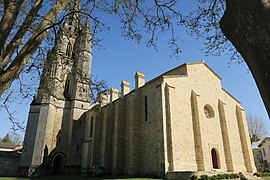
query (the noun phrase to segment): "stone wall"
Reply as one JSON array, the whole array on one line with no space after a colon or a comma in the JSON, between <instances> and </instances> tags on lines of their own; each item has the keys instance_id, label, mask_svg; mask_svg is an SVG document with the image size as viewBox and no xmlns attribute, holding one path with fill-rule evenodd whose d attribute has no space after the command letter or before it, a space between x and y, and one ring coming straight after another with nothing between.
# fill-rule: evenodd
<instances>
[{"instance_id":1,"label":"stone wall","mask_svg":"<svg viewBox=\"0 0 270 180\"><path fill-rule=\"evenodd\" d=\"M97 105L87 113L86 132L91 128L91 120L93 116L93 135L90 139L89 133L86 133L84 143L83 157L87 157L82 166L84 169L96 165L103 165L108 173L117 175L121 174L130 175L152 175L162 177L169 172L195 172L199 171L208 172L255 172L255 168L248 133L244 110L241 107L239 101L221 87L221 78L211 69L205 63L193 63L183 65L167 72L144 85L136 85L137 88L129 93L125 93L120 97L116 96L117 89L113 89L114 95L113 101L103 106Z\"/></svg>"},{"instance_id":2,"label":"stone wall","mask_svg":"<svg viewBox=\"0 0 270 180\"><path fill-rule=\"evenodd\" d=\"M254 172L255 168L254 163L251 159L253 158L250 145L244 112L242 108L240 109L239 116L237 115L240 105L236 99L221 88L220 82L220 78L202 63L188 65L188 77L167 77L164 81L168 84L167 89L167 98L170 99L170 115L172 126L172 139L174 170L177 171L183 170L190 171L199 171L197 170L209 171L213 170L211 154L211 149L215 149L218 154L218 160L219 166L218 171L249 172ZM213 108L213 117L206 118L204 106L208 104Z\"/></svg>"},{"instance_id":3,"label":"stone wall","mask_svg":"<svg viewBox=\"0 0 270 180\"><path fill-rule=\"evenodd\" d=\"M164 174L163 136L161 90L161 87L154 88L161 82L157 82L148 86L136 89L126 96L120 97L116 100L102 107L97 107L88 112L86 131L91 130L91 118L94 117L94 133L92 138L90 138L88 133L85 138L85 146L83 153L91 164L84 162L84 168L95 165L103 165L105 168L107 173L135 175L136 174L149 175ZM92 152L89 155L86 151Z\"/></svg>"},{"instance_id":4,"label":"stone wall","mask_svg":"<svg viewBox=\"0 0 270 180\"><path fill-rule=\"evenodd\" d=\"M17 175L17 170L19 166L20 158L20 153L14 152L0 152L0 176L3 177L11 176L13 177Z\"/></svg>"}]
</instances>

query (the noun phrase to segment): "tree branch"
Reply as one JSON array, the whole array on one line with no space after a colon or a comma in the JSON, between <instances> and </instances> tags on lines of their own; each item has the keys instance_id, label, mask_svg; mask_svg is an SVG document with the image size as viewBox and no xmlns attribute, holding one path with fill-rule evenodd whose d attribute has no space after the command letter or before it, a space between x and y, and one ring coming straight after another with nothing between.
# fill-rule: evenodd
<instances>
[{"instance_id":1,"label":"tree branch","mask_svg":"<svg viewBox=\"0 0 270 180\"><path fill-rule=\"evenodd\" d=\"M22 48L14 60L5 71L0 72L0 84L3 85L0 90L0 95L4 94L3 93L12 83L19 75L21 73L25 66L30 60L33 54L38 47L41 43L47 36L47 32L46 31L53 23L56 19L59 13L65 8L68 3L68 1L64 0L57 0L56 2L40 23L34 34L33 34L27 42Z\"/></svg>"},{"instance_id":2,"label":"tree branch","mask_svg":"<svg viewBox=\"0 0 270 180\"><path fill-rule=\"evenodd\" d=\"M10 61L12 56L19 46L22 45L23 41L25 35L29 29L34 19L37 15L42 6L43 0L36 0L35 4L32 7L21 26L13 38L7 46L5 52L3 56L3 61L1 62L0 60L0 73L5 68Z\"/></svg>"},{"instance_id":3,"label":"tree branch","mask_svg":"<svg viewBox=\"0 0 270 180\"><path fill-rule=\"evenodd\" d=\"M4 14L0 22L0 56L2 57L5 48L5 44L13 27L15 23L20 10L22 6L25 2L25 0L5 0L4 3Z\"/></svg>"}]
</instances>

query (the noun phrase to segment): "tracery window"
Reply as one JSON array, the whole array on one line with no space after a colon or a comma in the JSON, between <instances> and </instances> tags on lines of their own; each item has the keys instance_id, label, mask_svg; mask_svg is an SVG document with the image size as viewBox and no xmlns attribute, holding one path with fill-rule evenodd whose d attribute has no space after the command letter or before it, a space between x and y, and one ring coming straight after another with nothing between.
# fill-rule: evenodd
<instances>
[{"instance_id":1,"label":"tracery window","mask_svg":"<svg viewBox=\"0 0 270 180\"><path fill-rule=\"evenodd\" d=\"M215 115L214 111L212 107L213 106L211 106L208 104L207 103L204 107L204 111L205 115L208 119L213 118Z\"/></svg>"},{"instance_id":2,"label":"tracery window","mask_svg":"<svg viewBox=\"0 0 270 180\"><path fill-rule=\"evenodd\" d=\"M52 64L51 71L51 76L54 77L56 76L56 64Z\"/></svg>"},{"instance_id":3,"label":"tracery window","mask_svg":"<svg viewBox=\"0 0 270 180\"><path fill-rule=\"evenodd\" d=\"M66 56L71 57L72 53L72 46L70 42L69 42L67 46L66 52Z\"/></svg>"}]
</instances>

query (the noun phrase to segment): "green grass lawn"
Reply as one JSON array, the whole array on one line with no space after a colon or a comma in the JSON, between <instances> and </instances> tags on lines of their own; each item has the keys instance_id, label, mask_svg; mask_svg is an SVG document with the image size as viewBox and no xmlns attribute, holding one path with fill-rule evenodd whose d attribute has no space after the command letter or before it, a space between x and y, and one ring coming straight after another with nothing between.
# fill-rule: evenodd
<instances>
[{"instance_id":1,"label":"green grass lawn","mask_svg":"<svg viewBox=\"0 0 270 180\"><path fill-rule=\"evenodd\" d=\"M91 177L81 176L77 175L79 176L49 176L45 177L33 178L35 180L95 180L102 179L111 180L109 179L116 180L126 180L124 179L131 180L157 180L159 179L147 178L112 178L108 177L102 178L93 178ZM7 177L0 177L0 180L31 180L31 178L23 178Z\"/></svg>"}]
</instances>

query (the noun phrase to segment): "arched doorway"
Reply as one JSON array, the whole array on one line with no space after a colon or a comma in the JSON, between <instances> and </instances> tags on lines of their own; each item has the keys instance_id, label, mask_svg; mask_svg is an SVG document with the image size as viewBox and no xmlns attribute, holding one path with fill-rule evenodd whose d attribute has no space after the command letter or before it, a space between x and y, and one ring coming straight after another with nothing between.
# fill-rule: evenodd
<instances>
[{"instance_id":1,"label":"arched doorway","mask_svg":"<svg viewBox=\"0 0 270 180\"><path fill-rule=\"evenodd\" d=\"M213 148L211 151L212 162L213 168L214 169L219 169L218 154L217 150Z\"/></svg>"},{"instance_id":2,"label":"arched doorway","mask_svg":"<svg viewBox=\"0 0 270 180\"><path fill-rule=\"evenodd\" d=\"M53 165L53 173L56 174L62 174L63 170L64 160L63 156L60 154L59 154L54 158Z\"/></svg>"}]
</instances>

